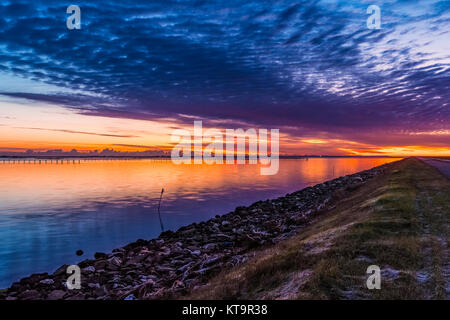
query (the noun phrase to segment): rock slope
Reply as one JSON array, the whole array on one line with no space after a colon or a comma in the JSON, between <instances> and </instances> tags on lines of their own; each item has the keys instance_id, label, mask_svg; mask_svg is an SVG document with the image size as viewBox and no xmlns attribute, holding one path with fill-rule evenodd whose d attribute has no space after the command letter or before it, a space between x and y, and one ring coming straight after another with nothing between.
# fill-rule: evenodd
<instances>
[{"instance_id":1,"label":"rock slope","mask_svg":"<svg viewBox=\"0 0 450 320\"><path fill-rule=\"evenodd\" d=\"M82 261L78 265L81 269L81 289L69 290L66 285L68 274L66 273L67 265L63 265L52 274L34 274L13 284L0 298L9 300L72 299L152 299L175 298L187 292L193 288L204 284L214 275L226 268L231 268L244 262L251 256L254 249L268 246L291 236L308 223L322 210L339 200L339 190L355 188L383 172L391 164L386 164L372 169L339 178L301 190L273 200L259 201L247 207L238 207L234 211L200 223L194 223L179 229L175 232L166 231L157 238L148 241L140 239L121 248L116 249L109 253L96 253L95 258Z\"/></svg>"}]
</instances>

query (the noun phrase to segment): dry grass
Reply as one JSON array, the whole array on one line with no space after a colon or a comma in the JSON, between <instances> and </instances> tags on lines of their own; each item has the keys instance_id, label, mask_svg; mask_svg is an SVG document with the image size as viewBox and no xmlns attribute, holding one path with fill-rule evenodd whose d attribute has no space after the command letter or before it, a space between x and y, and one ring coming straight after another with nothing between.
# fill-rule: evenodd
<instances>
[{"instance_id":1,"label":"dry grass","mask_svg":"<svg viewBox=\"0 0 450 320\"><path fill-rule=\"evenodd\" d=\"M450 199L450 182L435 169L416 159L406 159L393 165L386 174L370 181L361 187L345 193L335 208L323 214L312 224L293 237L268 249L258 252L254 258L233 270L226 270L211 280L209 284L192 292L187 298L196 299L402 299L446 299L446 288L449 284L444 271L448 258ZM382 290L367 290L366 285L366 268L373 264L380 266L382 273Z\"/></svg>"}]
</instances>

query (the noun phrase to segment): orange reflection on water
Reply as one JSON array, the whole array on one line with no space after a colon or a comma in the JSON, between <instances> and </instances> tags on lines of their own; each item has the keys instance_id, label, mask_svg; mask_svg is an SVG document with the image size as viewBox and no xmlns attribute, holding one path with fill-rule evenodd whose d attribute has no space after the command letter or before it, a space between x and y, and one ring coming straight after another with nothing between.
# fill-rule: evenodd
<instances>
[{"instance_id":1,"label":"orange reflection on water","mask_svg":"<svg viewBox=\"0 0 450 320\"><path fill-rule=\"evenodd\" d=\"M175 165L169 160L143 160L87 161L66 164L0 163L0 238L2 242L0 249L0 287L5 287L24 276L34 272L48 272L60 265L78 263L74 252L81 248L89 258L97 251L109 252L114 248L125 245L139 238L150 239L158 236L162 230L156 209L161 189L165 189L161 211L161 215L165 230L175 230L184 225L206 220L218 214L224 214L239 206L284 195L338 176L355 172L395 160L391 159L312 158L307 159L280 160L279 172L272 176L261 176L259 165Z\"/></svg>"},{"instance_id":2,"label":"orange reflection on water","mask_svg":"<svg viewBox=\"0 0 450 320\"><path fill-rule=\"evenodd\" d=\"M391 158L372 158L368 159L352 158L312 158L300 159L280 160L279 172L273 176L260 176L260 165L215 164L211 165L175 165L169 160L114 160L82 161L78 163L14 163L0 163L0 174L2 181L0 188L0 209L14 210L14 208L32 209L33 207L60 206L75 206L92 202L103 202L122 205L157 198L162 188L166 188L165 200L174 201L178 197L195 200L205 200L213 192L220 194L231 188L240 188L245 190L284 189L289 186L294 191L297 185L299 190L304 184L310 185L339 176L352 173L395 160Z\"/></svg>"}]
</instances>

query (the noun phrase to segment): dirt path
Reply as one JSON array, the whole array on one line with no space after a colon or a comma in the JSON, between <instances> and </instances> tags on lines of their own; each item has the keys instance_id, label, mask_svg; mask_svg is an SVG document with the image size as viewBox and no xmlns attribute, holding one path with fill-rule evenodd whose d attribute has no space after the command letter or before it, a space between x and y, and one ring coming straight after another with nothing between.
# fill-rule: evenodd
<instances>
[{"instance_id":1,"label":"dirt path","mask_svg":"<svg viewBox=\"0 0 450 320\"><path fill-rule=\"evenodd\" d=\"M382 175L362 185L355 190L343 190L339 201L330 204L319 217L295 236L259 253L241 266L218 275L207 285L192 292L187 298L224 299L449 299L449 291L450 181L431 166L417 159L412 158L398 162ZM366 285L367 275L366 270L369 265L378 265L381 270L381 290L369 290Z\"/></svg>"},{"instance_id":2,"label":"dirt path","mask_svg":"<svg viewBox=\"0 0 450 320\"><path fill-rule=\"evenodd\" d=\"M422 159L422 160L431 165L435 167L448 178L450 179L450 160L442 160L426 159Z\"/></svg>"}]
</instances>

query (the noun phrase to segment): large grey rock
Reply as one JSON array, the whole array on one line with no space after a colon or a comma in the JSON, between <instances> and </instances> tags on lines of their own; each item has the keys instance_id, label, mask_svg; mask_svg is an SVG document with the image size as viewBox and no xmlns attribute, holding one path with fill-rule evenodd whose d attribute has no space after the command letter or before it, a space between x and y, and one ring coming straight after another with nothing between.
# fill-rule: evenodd
<instances>
[{"instance_id":1,"label":"large grey rock","mask_svg":"<svg viewBox=\"0 0 450 320\"><path fill-rule=\"evenodd\" d=\"M48 294L47 299L50 300L59 300L63 299L63 298L66 294L66 292L62 290L54 290Z\"/></svg>"}]
</instances>

